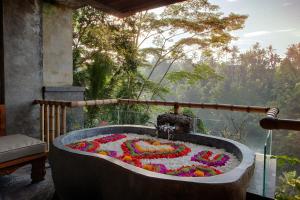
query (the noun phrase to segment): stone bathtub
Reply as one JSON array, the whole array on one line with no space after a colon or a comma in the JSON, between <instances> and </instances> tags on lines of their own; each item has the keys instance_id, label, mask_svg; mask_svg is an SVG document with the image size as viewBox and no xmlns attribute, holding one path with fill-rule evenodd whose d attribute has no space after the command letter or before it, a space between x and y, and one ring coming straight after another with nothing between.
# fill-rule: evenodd
<instances>
[{"instance_id":1,"label":"stone bathtub","mask_svg":"<svg viewBox=\"0 0 300 200\"><path fill-rule=\"evenodd\" d=\"M61 200L68 199L79 199L128 200L152 200L156 199L169 200L181 200L185 199L192 200L201 199L220 200L239 200L246 199L246 189L254 171L254 165L255 157L254 153L245 146L237 142L231 140L205 135L186 134L174 135L173 140L194 143L224 149L228 152L234 154L240 162L239 165L230 171L219 175L207 177L181 177L162 174L146 170L126 163L114 158L103 155L74 150L65 146L73 142L103 134L124 133L146 134L154 136L156 133L156 129L151 127L128 125L118 125L114 126L110 126L74 131L55 139L50 149L49 157L52 173L57 195Z\"/></svg>"}]
</instances>

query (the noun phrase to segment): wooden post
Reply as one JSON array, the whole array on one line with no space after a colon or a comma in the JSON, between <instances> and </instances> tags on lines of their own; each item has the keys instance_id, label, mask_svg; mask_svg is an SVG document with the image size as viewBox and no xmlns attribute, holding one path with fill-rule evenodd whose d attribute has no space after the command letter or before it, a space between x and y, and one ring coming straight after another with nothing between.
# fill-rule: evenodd
<instances>
[{"instance_id":1,"label":"wooden post","mask_svg":"<svg viewBox=\"0 0 300 200\"><path fill-rule=\"evenodd\" d=\"M46 173L45 166L46 156L39 158L32 161L31 164L32 166L31 171L31 175L32 183L36 183L41 181L44 180L45 175Z\"/></svg>"},{"instance_id":2,"label":"wooden post","mask_svg":"<svg viewBox=\"0 0 300 200\"><path fill-rule=\"evenodd\" d=\"M51 143L54 139L54 136L55 132L54 127L55 129L54 124L54 105L50 105L49 108L49 127L50 141Z\"/></svg>"},{"instance_id":3,"label":"wooden post","mask_svg":"<svg viewBox=\"0 0 300 200\"><path fill-rule=\"evenodd\" d=\"M62 111L61 122L62 120L61 133L64 134L66 133L66 106L62 106L61 109Z\"/></svg>"},{"instance_id":4,"label":"wooden post","mask_svg":"<svg viewBox=\"0 0 300 200\"><path fill-rule=\"evenodd\" d=\"M45 136L44 136L47 143L47 151L49 151L50 142L49 139L50 139L49 136L49 114L48 116L49 105L45 105L44 110L44 130Z\"/></svg>"},{"instance_id":5,"label":"wooden post","mask_svg":"<svg viewBox=\"0 0 300 200\"><path fill-rule=\"evenodd\" d=\"M179 108L180 108L178 103L177 102L174 106L174 114L178 114L179 112Z\"/></svg>"},{"instance_id":6,"label":"wooden post","mask_svg":"<svg viewBox=\"0 0 300 200\"><path fill-rule=\"evenodd\" d=\"M6 119L5 105L0 105L0 136L2 136L6 135L5 130L6 122L5 118Z\"/></svg>"},{"instance_id":7,"label":"wooden post","mask_svg":"<svg viewBox=\"0 0 300 200\"><path fill-rule=\"evenodd\" d=\"M61 129L60 124L60 106L58 105L56 106L55 107L55 137L61 136L60 135L60 127Z\"/></svg>"},{"instance_id":8,"label":"wooden post","mask_svg":"<svg viewBox=\"0 0 300 200\"><path fill-rule=\"evenodd\" d=\"M45 136L44 125L45 117L44 119L45 106L44 104L40 104L40 130L41 136L40 136L42 141L45 141Z\"/></svg>"}]
</instances>

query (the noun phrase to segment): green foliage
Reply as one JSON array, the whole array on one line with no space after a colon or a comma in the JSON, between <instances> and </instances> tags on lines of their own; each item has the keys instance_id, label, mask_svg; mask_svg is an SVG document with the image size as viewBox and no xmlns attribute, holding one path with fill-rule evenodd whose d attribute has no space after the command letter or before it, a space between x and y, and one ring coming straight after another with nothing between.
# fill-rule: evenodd
<instances>
[{"instance_id":1,"label":"green foliage","mask_svg":"<svg viewBox=\"0 0 300 200\"><path fill-rule=\"evenodd\" d=\"M164 72L157 83L161 88L165 83L169 81L164 79L169 77L169 74L176 63L184 61L190 58L194 54L200 54L210 52L221 47L225 49L233 38L229 31L237 30L243 27L245 20L247 16L230 13L227 17L219 11L219 7L210 3L206 0L192 0L167 6L161 14L157 15L148 12L141 14L139 20L135 22L139 25L140 41L138 45L139 47L147 40L152 42L151 47L141 48L140 51L142 56L152 59L152 68L147 76L146 80L150 80L156 70L165 63L167 64ZM175 81L181 77L187 80L187 84L194 84L199 78L209 78L211 74L213 79L215 74L207 67L195 67L195 75L191 72L182 71L172 73L170 79ZM148 97L144 90L146 87L142 87L137 97ZM159 96L155 90L150 98L156 98ZM151 28L148 27L143 24L149 24ZM200 63L195 63L196 66Z\"/></svg>"},{"instance_id":2,"label":"green foliage","mask_svg":"<svg viewBox=\"0 0 300 200\"><path fill-rule=\"evenodd\" d=\"M294 171L285 171L279 176L275 198L277 200L299 200L300 198L300 176L298 176L296 171L292 170ZM279 168L284 169L300 166L300 159L296 157L283 155L279 155L281 156L272 156L277 159L277 163Z\"/></svg>"},{"instance_id":3,"label":"green foliage","mask_svg":"<svg viewBox=\"0 0 300 200\"><path fill-rule=\"evenodd\" d=\"M221 79L221 76L220 76L215 72L216 71L206 64L199 64L195 66L191 72L185 70L170 72L167 78L171 81L171 83L183 82L183 84L196 85L194 84L200 83L198 82L202 80L215 79Z\"/></svg>"},{"instance_id":4,"label":"green foliage","mask_svg":"<svg viewBox=\"0 0 300 200\"><path fill-rule=\"evenodd\" d=\"M276 192L275 197L276 200L299 200L300 198L300 176L297 176L296 171L292 171L288 172L284 172L282 176L280 176L279 181L279 186Z\"/></svg>"},{"instance_id":5,"label":"green foliage","mask_svg":"<svg viewBox=\"0 0 300 200\"><path fill-rule=\"evenodd\" d=\"M291 165L298 165L296 164L300 165L300 159L296 157L283 155L280 155L276 156L272 156L277 159L277 163L279 167L283 167L283 166L288 164Z\"/></svg>"},{"instance_id":6,"label":"green foliage","mask_svg":"<svg viewBox=\"0 0 300 200\"><path fill-rule=\"evenodd\" d=\"M195 46L194 52L208 51L211 48L217 48L226 46L233 38L229 33L229 31L241 29L247 16L232 14L226 16L218 11L218 7L209 3L205 0L194 0L188 2L180 3L169 6L160 14L156 14L148 11L138 13L130 17L120 19L110 16L91 7L86 7L76 10L73 15L73 50L74 84L86 87L86 99L117 98L132 98L137 99L143 96L151 99L156 98L164 99L169 89L164 82L174 63L185 60L189 57L188 53L183 48L190 46ZM213 78L217 77L216 73L210 67L203 65L201 66L196 64L192 72L183 72L185 71L174 72L173 76L182 77L187 84L194 84L199 80ZM167 68L158 81L151 80L151 76L156 68L163 63L167 63ZM98 112L102 112L103 108L87 108L88 115L91 119L89 123L94 121ZM133 106L129 108L121 108L125 110L138 111L144 108L138 106ZM153 47L142 48L142 44L147 40L153 43ZM145 78L141 68L151 68L149 75ZM175 39L181 35L180 39ZM104 112L113 112L107 110Z\"/></svg>"},{"instance_id":7,"label":"green foliage","mask_svg":"<svg viewBox=\"0 0 300 200\"><path fill-rule=\"evenodd\" d=\"M193 126L197 125L196 126L195 128L194 126L194 131L197 133L207 134L207 130L204 123L201 119L197 118L197 117L193 111L189 108L183 108L182 110L182 114L192 117L194 122L196 123L193 123Z\"/></svg>"},{"instance_id":8,"label":"green foliage","mask_svg":"<svg viewBox=\"0 0 300 200\"><path fill-rule=\"evenodd\" d=\"M193 118L196 117L196 116L193 111L189 108L183 108L181 112L182 112L182 114L189 116Z\"/></svg>"},{"instance_id":9,"label":"green foliage","mask_svg":"<svg viewBox=\"0 0 300 200\"><path fill-rule=\"evenodd\" d=\"M280 107L280 117L287 118L299 119L300 107L299 103L300 95L299 89L300 81L300 44L291 45L287 50L285 58L280 58L272 47L263 48L259 44L255 44L250 49L243 53L239 53L238 49L234 47L229 55L227 55L227 62L215 59L212 54L205 55L202 59L203 63L212 68L217 75L222 77L222 79L203 79L196 77L192 70L171 72L169 76L173 87L174 95L169 97L169 99L177 98L178 101L189 101L250 105L273 106ZM276 199L295 199L299 198L299 191L297 187L299 178L294 171L299 172L300 168L298 154L299 156L299 133L289 132L277 131L273 135L272 153L277 154L286 154L290 156L276 156L278 163L278 173L282 177L277 181L280 183L276 194ZM247 142L247 145L253 145L253 148L261 148L255 144L264 141L264 134L262 134L262 130L258 125L259 118L264 116L254 117L250 115L240 116L234 113L230 114L221 111L211 112L206 111L204 115L200 111L194 114L203 118L216 120L209 126L209 120L205 120L208 134L213 130L221 132L223 137L226 137L243 142ZM190 83L194 83L191 88ZM253 140L249 143L249 138Z\"/></svg>"}]
</instances>

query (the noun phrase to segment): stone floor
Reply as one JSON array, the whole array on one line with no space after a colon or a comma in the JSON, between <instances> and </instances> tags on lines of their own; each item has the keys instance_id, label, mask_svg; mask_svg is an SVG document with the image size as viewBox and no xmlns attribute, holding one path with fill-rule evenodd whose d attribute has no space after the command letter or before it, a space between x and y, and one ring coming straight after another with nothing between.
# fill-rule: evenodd
<instances>
[{"instance_id":1,"label":"stone floor","mask_svg":"<svg viewBox=\"0 0 300 200\"><path fill-rule=\"evenodd\" d=\"M10 175L4 176L0 176L0 200L53 200L54 188L52 177L51 174L51 170L48 164L46 166L46 173L45 180L35 184L31 184L31 180L30 176L31 172L31 166L29 165L23 167L19 169L14 173Z\"/></svg>"},{"instance_id":2,"label":"stone floor","mask_svg":"<svg viewBox=\"0 0 300 200\"><path fill-rule=\"evenodd\" d=\"M54 186L53 181L51 175L51 170L48 164L46 166L46 176L44 181L35 184L31 184L31 180L30 175L32 166L28 165L19 169L14 173L10 175L6 176L0 176L0 200L58 200L52 196L54 196ZM263 160L263 156L258 154L256 157L256 163L255 172L247 192L247 200L251 200L254 199L258 200L260 199L265 200L274 198L274 194L276 171L276 162L275 160L268 162L268 173L269 175L267 181L269 183L266 192L267 197L262 197L262 190Z\"/></svg>"}]
</instances>

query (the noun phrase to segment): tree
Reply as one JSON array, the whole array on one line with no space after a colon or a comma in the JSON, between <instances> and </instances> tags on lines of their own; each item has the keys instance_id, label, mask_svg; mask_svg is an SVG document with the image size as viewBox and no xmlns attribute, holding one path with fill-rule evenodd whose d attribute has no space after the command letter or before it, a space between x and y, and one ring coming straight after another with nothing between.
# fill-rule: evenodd
<instances>
[{"instance_id":1,"label":"tree","mask_svg":"<svg viewBox=\"0 0 300 200\"><path fill-rule=\"evenodd\" d=\"M300 118L300 107L298 103L300 96L300 42L299 44L295 44L289 47L287 51L286 56L282 61L280 66L276 72L274 94L276 98L277 105L281 108L282 112L281 113L284 117L297 119Z\"/></svg>"},{"instance_id":2,"label":"tree","mask_svg":"<svg viewBox=\"0 0 300 200\"><path fill-rule=\"evenodd\" d=\"M74 12L73 50L74 76L74 84L86 87L85 99L118 98L136 98L136 94L144 78L137 69L143 63L139 56L134 38L135 34L134 23L131 18L119 19L112 17L90 7L85 7ZM113 112L116 108L109 108L88 107L87 111L90 125L95 124L93 121L99 116L99 112ZM140 106L123 107L123 109L129 110L139 110Z\"/></svg>"},{"instance_id":3,"label":"tree","mask_svg":"<svg viewBox=\"0 0 300 200\"><path fill-rule=\"evenodd\" d=\"M162 83L174 64L181 60L185 60L196 54L209 54L214 50L220 48L224 50L228 49L227 45L234 37L230 35L230 31L236 30L242 28L247 17L243 15L231 14L224 16L223 13L219 12L219 7L211 4L206 0L194 0L167 6L159 16L156 16L152 13L146 13L139 18L139 22L137 22L139 29L137 38L142 38L140 42L144 42L150 39L153 43L153 47L149 47L141 49L141 54L146 57L149 57L153 59L153 63L146 79L146 80L150 80L155 70L163 63L168 63L167 68L164 73L158 81L159 87L163 84ZM140 98L144 93L144 83L137 97ZM148 26L144 31L142 24L147 23L151 27L150 32ZM155 93L150 96L153 98Z\"/></svg>"},{"instance_id":4,"label":"tree","mask_svg":"<svg viewBox=\"0 0 300 200\"><path fill-rule=\"evenodd\" d=\"M163 98L163 94L169 90L162 84L175 62L187 60L192 52L208 52L216 48L226 48L227 44L233 39L229 32L233 30L241 29L247 16L232 14L225 16L218 11L218 6L210 4L205 0L195 0L168 6L161 14L157 14L147 11L138 13L130 17L120 19L110 16L90 7L82 8L74 12L73 50L74 84L86 87L86 99L105 98L140 98L143 93L152 98L158 96ZM208 75L199 73L212 72L206 67L201 69L198 64L196 68L189 74L189 78L200 79ZM151 79L151 76L157 67L166 62L167 68L161 78L156 82ZM150 73L146 77L141 73L141 69L150 67ZM148 41L152 42L153 47L143 48L143 43ZM97 108L91 108L95 110L89 113L97 113ZM183 74L185 72L177 72L177 75ZM154 62L150 63L151 57ZM193 76L194 72L199 74Z\"/></svg>"}]
</instances>

